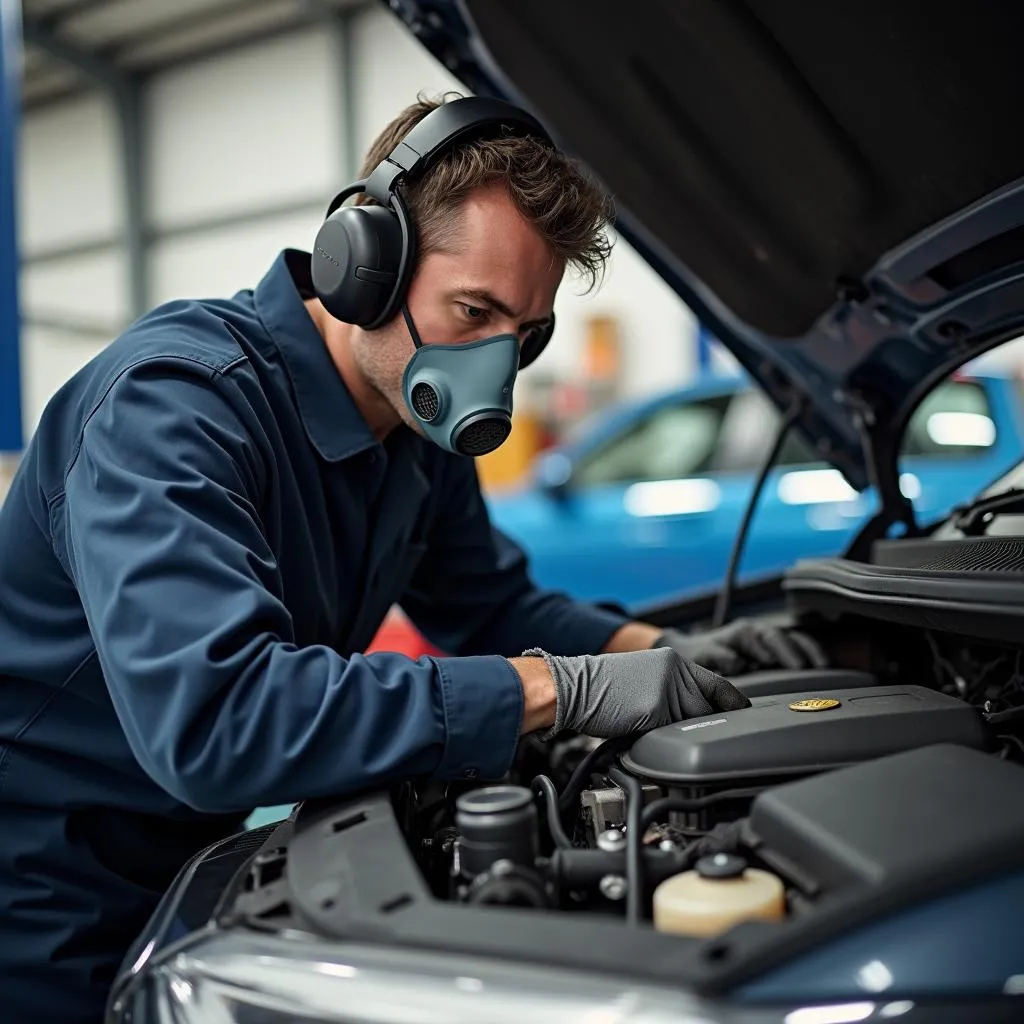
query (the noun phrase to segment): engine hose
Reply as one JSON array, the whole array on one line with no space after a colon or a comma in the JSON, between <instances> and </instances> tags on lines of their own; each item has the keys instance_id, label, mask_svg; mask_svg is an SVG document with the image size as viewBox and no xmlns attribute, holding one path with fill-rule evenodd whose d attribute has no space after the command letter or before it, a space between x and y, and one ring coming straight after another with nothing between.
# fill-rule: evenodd
<instances>
[{"instance_id":1,"label":"engine hose","mask_svg":"<svg viewBox=\"0 0 1024 1024\"><path fill-rule=\"evenodd\" d=\"M559 885L572 889L588 889L597 886L606 875L623 875L625 858L624 851L611 851L575 848L571 850L556 850L550 860L548 867L549 877ZM674 875L686 870L691 864L686 851L677 849L667 850L647 847L643 851L645 878L650 885L655 885Z\"/></svg>"},{"instance_id":2,"label":"engine hose","mask_svg":"<svg viewBox=\"0 0 1024 1024\"><path fill-rule=\"evenodd\" d=\"M605 740L586 755L573 772L559 799L560 813L568 813L587 785L590 777L605 760L628 749L641 734L637 733L629 735L613 737Z\"/></svg>"},{"instance_id":3,"label":"engine hose","mask_svg":"<svg viewBox=\"0 0 1024 1024\"><path fill-rule=\"evenodd\" d=\"M763 792L763 788L754 788L726 790L700 798L665 797L657 799L642 809L641 826L643 833L666 814L670 812L689 812L698 811L730 799L751 799Z\"/></svg>"},{"instance_id":4,"label":"engine hose","mask_svg":"<svg viewBox=\"0 0 1024 1024\"><path fill-rule=\"evenodd\" d=\"M548 827L556 846L563 849L572 849L573 844L565 832L559 813L558 794L554 784L551 779L544 775L539 775L533 779L531 787L535 793L538 793L544 797Z\"/></svg>"},{"instance_id":5,"label":"engine hose","mask_svg":"<svg viewBox=\"0 0 1024 1024\"><path fill-rule=\"evenodd\" d=\"M720 824L710 832L688 844L681 853L687 869L705 856L721 853L739 853L747 847L747 833L748 819L744 819Z\"/></svg>"},{"instance_id":6,"label":"engine hose","mask_svg":"<svg viewBox=\"0 0 1024 1024\"><path fill-rule=\"evenodd\" d=\"M997 725L1006 723L1015 719L1024 719L1024 707L1015 707L1003 711L988 713L983 716L988 725Z\"/></svg>"},{"instance_id":7,"label":"engine hose","mask_svg":"<svg viewBox=\"0 0 1024 1024\"><path fill-rule=\"evenodd\" d=\"M642 823L643 793L640 782L617 767L613 767L609 773L613 781L627 793L627 815L626 878L627 888L626 919L628 924L638 927L642 920L644 903L644 881L642 849L642 841L644 830Z\"/></svg>"}]
</instances>

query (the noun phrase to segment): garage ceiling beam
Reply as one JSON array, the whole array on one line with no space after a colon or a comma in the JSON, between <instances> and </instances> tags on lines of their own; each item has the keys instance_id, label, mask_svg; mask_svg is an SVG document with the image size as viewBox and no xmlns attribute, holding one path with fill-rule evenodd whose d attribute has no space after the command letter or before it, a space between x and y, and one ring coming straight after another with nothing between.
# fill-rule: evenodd
<instances>
[{"instance_id":1,"label":"garage ceiling beam","mask_svg":"<svg viewBox=\"0 0 1024 1024\"><path fill-rule=\"evenodd\" d=\"M59 6L41 15L38 21L53 29L57 29L85 14L97 8L110 6L115 0L77 0L72 4Z\"/></svg>"},{"instance_id":2,"label":"garage ceiling beam","mask_svg":"<svg viewBox=\"0 0 1024 1024\"><path fill-rule=\"evenodd\" d=\"M128 82L123 73L88 50L58 35L45 20L24 17L22 25L24 42L74 70L111 92L128 87Z\"/></svg>"},{"instance_id":3,"label":"garage ceiling beam","mask_svg":"<svg viewBox=\"0 0 1024 1024\"><path fill-rule=\"evenodd\" d=\"M146 240L142 127L139 80L93 53L58 34L44 22L26 18L23 22L23 41L71 68L106 92L114 103L119 122L120 154L124 184L123 209L123 230L129 299L132 318L137 317L148 309L148 252Z\"/></svg>"}]
</instances>

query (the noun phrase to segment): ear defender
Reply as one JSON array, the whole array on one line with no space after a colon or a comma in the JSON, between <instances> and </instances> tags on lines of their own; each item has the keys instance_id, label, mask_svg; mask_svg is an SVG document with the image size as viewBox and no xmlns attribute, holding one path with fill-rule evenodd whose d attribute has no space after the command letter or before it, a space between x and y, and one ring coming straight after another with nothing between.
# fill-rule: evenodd
<instances>
[{"instance_id":1,"label":"ear defender","mask_svg":"<svg viewBox=\"0 0 1024 1024\"><path fill-rule=\"evenodd\" d=\"M529 336L525 338L522 344L519 365L520 370L524 369L536 360L546 347L550 340L554 331L555 323L555 317L553 313L549 323L543 327L536 328Z\"/></svg>"},{"instance_id":2,"label":"ear defender","mask_svg":"<svg viewBox=\"0 0 1024 1024\"><path fill-rule=\"evenodd\" d=\"M312 281L318 297L329 314L338 320L364 327L373 324L388 305L398 279L403 252L403 241L400 222L391 209L377 205L338 207L326 220L317 233L311 263Z\"/></svg>"}]
</instances>

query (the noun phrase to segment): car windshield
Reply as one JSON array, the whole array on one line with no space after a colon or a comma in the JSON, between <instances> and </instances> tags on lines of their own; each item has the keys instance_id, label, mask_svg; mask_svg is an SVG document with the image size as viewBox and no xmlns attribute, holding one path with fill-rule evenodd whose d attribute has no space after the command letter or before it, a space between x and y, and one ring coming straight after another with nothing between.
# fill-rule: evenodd
<instances>
[{"instance_id":1,"label":"car windshield","mask_svg":"<svg viewBox=\"0 0 1024 1024\"><path fill-rule=\"evenodd\" d=\"M979 494L979 498L986 498L1014 489L1024 489L1024 458L1009 471Z\"/></svg>"}]
</instances>

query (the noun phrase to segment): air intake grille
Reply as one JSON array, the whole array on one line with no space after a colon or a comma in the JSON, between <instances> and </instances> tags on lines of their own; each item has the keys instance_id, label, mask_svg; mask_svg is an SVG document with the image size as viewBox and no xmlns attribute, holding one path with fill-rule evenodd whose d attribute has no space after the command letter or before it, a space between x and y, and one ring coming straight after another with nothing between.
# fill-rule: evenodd
<instances>
[{"instance_id":1,"label":"air intake grille","mask_svg":"<svg viewBox=\"0 0 1024 1024\"><path fill-rule=\"evenodd\" d=\"M876 546L876 564L890 568L961 573L1024 573L1024 540L1015 538L987 538L975 540L943 540L887 541Z\"/></svg>"},{"instance_id":2,"label":"air intake grille","mask_svg":"<svg viewBox=\"0 0 1024 1024\"><path fill-rule=\"evenodd\" d=\"M438 414L440 405L439 398L434 388L430 384L419 382L412 388L411 398L413 409L424 421L431 422Z\"/></svg>"},{"instance_id":3,"label":"air intake grille","mask_svg":"<svg viewBox=\"0 0 1024 1024\"><path fill-rule=\"evenodd\" d=\"M468 425L460 434L457 443L457 447L464 455L477 456L489 453L501 445L508 436L511 430L511 425L509 421L500 417L491 417Z\"/></svg>"},{"instance_id":4,"label":"air intake grille","mask_svg":"<svg viewBox=\"0 0 1024 1024\"><path fill-rule=\"evenodd\" d=\"M959 572L1009 572L1020 573L1024 572L1024 542L1017 540L1006 540L1000 539L981 543L950 544L945 551L934 553L933 557L921 565L922 569L938 571Z\"/></svg>"}]
</instances>

